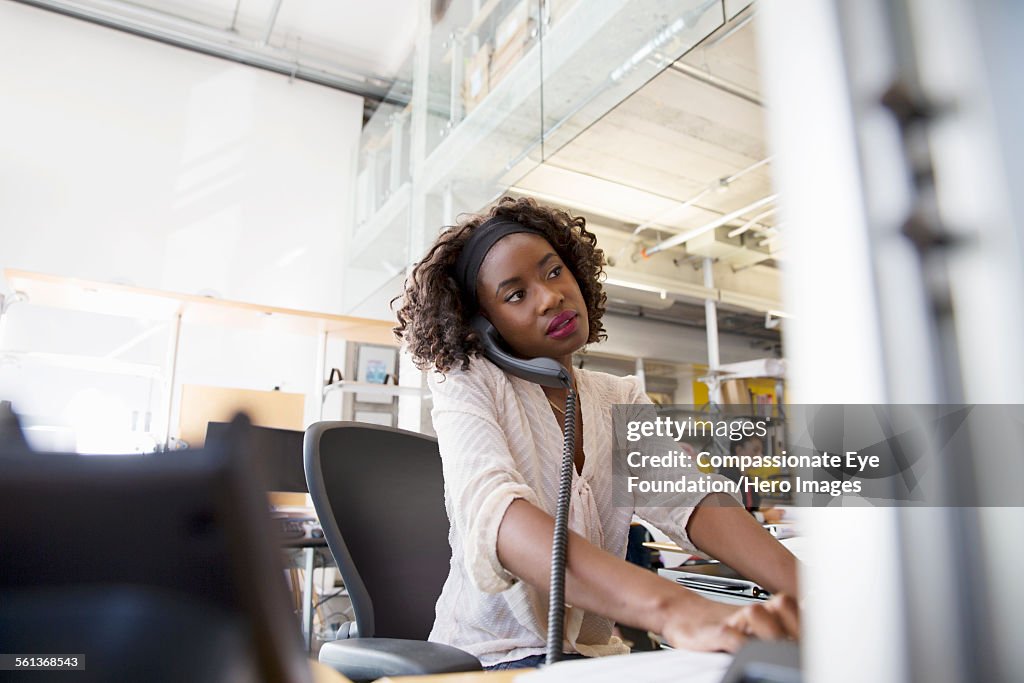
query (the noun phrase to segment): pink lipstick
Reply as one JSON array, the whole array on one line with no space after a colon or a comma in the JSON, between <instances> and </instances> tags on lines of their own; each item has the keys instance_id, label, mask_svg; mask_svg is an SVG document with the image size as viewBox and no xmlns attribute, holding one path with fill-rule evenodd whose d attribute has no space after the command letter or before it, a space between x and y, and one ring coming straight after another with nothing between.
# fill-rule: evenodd
<instances>
[{"instance_id":1,"label":"pink lipstick","mask_svg":"<svg viewBox=\"0 0 1024 683\"><path fill-rule=\"evenodd\" d=\"M553 319L549 325L546 334L551 337L558 339L564 338L576 331L578 325L576 312L571 311L567 311L560 314Z\"/></svg>"}]
</instances>

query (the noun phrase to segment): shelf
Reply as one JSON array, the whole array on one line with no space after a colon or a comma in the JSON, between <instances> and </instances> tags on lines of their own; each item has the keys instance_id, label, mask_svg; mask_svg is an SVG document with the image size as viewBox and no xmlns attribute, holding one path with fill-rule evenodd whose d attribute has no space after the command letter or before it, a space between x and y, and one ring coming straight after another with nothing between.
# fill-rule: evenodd
<instances>
[{"instance_id":1,"label":"shelf","mask_svg":"<svg viewBox=\"0 0 1024 683\"><path fill-rule=\"evenodd\" d=\"M128 362L105 357L31 351L2 350L0 356L8 356L30 362L35 362L52 367L56 367L108 374L115 374L145 378L162 381L163 377L162 369L158 366L150 364Z\"/></svg>"},{"instance_id":2,"label":"shelf","mask_svg":"<svg viewBox=\"0 0 1024 683\"><path fill-rule=\"evenodd\" d=\"M416 179L424 179L425 190L455 181L495 183L497 192L518 180L533 165L541 163L541 141L545 158L654 75L653 70L692 47L722 24L721 4L715 0L690 0L688 9L666 0L651 3L650 12L642 12L628 0L595 0L571 3L561 16L536 40L482 100L429 153ZM652 16L662 19L677 17L670 27L654 33L651 28ZM617 49L596 53L593 46L614 37ZM543 66L540 59L543 42Z\"/></svg>"},{"instance_id":3,"label":"shelf","mask_svg":"<svg viewBox=\"0 0 1024 683\"><path fill-rule=\"evenodd\" d=\"M5 269L4 275L12 291L25 293L30 304L117 316L153 320L172 320L180 313L183 322L203 324L213 326L304 334L335 333L349 341L396 346L392 331L393 323L354 317L292 309L121 285L12 269Z\"/></svg>"},{"instance_id":4,"label":"shelf","mask_svg":"<svg viewBox=\"0 0 1024 683\"><path fill-rule=\"evenodd\" d=\"M505 180L507 185L518 179L506 177L535 149L539 149L543 125L540 103L542 84L540 54L540 40L533 43L479 104L447 135L427 157L419 177L430 178L430 186L436 187L455 178L477 182ZM587 39L613 20L628 4L628 0L605 0L592 3L576 2L568 14L550 28L542 39L546 46L544 53L544 71L552 73L563 67L587 44ZM578 81L568 81L559 94L560 99L583 99L593 90L585 78ZM580 84L578 91L572 91L569 84ZM466 150L487 150L483 152L467 154Z\"/></svg>"},{"instance_id":5,"label":"shelf","mask_svg":"<svg viewBox=\"0 0 1024 683\"><path fill-rule=\"evenodd\" d=\"M345 393L363 393L379 395L424 397L429 396L424 389L418 387L351 381L342 381L323 386L323 392L324 396L337 391Z\"/></svg>"}]
</instances>

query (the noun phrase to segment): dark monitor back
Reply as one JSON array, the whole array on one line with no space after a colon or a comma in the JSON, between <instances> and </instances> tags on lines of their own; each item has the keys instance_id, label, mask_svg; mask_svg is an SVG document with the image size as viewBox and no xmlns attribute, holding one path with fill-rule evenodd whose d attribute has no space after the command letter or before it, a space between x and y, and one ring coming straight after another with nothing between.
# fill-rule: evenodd
<instances>
[{"instance_id":1,"label":"dark monitor back","mask_svg":"<svg viewBox=\"0 0 1024 683\"><path fill-rule=\"evenodd\" d=\"M204 681L309 680L309 670L302 652L298 626L290 606L264 496L236 447L245 425L241 422L227 439L210 441L205 449L143 455L111 456L29 452L6 441L0 442L0 611L0 653L84 654L86 670L71 675L77 681L143 680L152 681Z\"/></svg>"},{"instance_id":2,"label":"dark monitor back","mask_svg":"<svg viewBox=\"0 0 1024 683\"><path fill-rule=\"evenodd\" d=\"M257 471L268 491L308 493L303 464L303 431L252 426L243 448L243 456ZM206 440L222 438L230 425L223 422L208 422Z\"/></svg>"}]
</instances>

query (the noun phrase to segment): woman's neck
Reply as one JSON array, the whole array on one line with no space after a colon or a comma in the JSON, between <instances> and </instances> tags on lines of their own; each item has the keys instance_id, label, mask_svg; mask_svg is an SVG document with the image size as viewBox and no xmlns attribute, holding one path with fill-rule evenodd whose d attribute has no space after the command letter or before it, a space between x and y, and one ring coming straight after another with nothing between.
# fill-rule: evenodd
<instances>
[{"instance_id":1,"label":"woman's neck","mask_svg":"<svg viewBox=\"0 0 1024 683\"><path fill-rule=\"evenodd\" d=\"M569 374L572 388L578 392L577 376L575 368L571 365L571 357L568 359L557 359L567 370ZM541 385L545 394L550 397L558 397L564 399L567 393L566 389L545 386Z\"/></svg>"}]
</instances>

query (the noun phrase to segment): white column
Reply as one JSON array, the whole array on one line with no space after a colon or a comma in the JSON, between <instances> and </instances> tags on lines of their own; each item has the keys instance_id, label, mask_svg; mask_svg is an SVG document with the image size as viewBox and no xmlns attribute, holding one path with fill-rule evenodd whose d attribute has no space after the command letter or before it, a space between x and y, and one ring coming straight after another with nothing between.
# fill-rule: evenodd
<instances>
[{"instance_id":1,"label":"white column","mask_svg":"<svg viewBox=\"0 0 1024 683\"><path fill-rule=\"evenodd\" d=\"M705 310L709 384L709 400L713 403L717 404L721 403L721 392L717 372L720 365L719 343L717 321L717 305L715 299L708 297L705 301ZM704 257L702 269L704 287L714 292L713 259Z\"/></svg>"}]
</instances>

